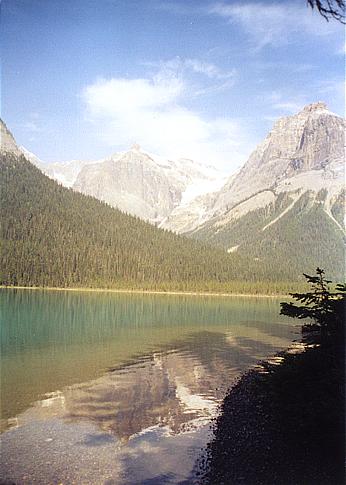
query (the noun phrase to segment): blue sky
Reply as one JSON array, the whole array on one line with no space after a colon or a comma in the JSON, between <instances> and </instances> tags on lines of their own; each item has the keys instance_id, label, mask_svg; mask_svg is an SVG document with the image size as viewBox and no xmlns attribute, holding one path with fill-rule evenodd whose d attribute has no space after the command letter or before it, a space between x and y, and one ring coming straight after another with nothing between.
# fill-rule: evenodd
<instances>
[{"instance_id":1,"label":"blue sky","mask_svg":"<svg viewBox=\"0 0 346 485\"><path fill-rule=\"evenodd\" d=\"M319 100L326 101L332 111L344 116L344 66L345 42L343 26L334 21L327 22L318 14L307 7L305 0L277 1L238 1L88 0L1 0L2 80L1 115L19 143L45 161L60 161L72 159L98 159L127 148L136 141L145 149L163 156L176 157L185 156L218 166L229 173L242 163L271 127L276 118L298 112L305 104Z\"/></svg>"}]
</instances>

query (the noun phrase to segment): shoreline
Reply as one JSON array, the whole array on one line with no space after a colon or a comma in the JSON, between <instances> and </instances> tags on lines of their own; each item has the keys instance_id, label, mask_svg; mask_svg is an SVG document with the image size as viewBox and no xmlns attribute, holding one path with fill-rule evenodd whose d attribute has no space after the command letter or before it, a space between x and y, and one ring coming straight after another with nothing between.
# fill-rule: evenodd
<instances>
[{"instance_id":1,"label":"shoreline","mask_svg":"<svg viewBox=\"0 0 346 485\"><path fill-rule=\"evenodd\" d=\"M83 287L79 288L71 287L66 288L58 287L40 287L18 286L8 286L0 285L0 289L36 290L45 291L59 291L82 292L100 292L124 294L148 294L174 296L197 296L228 297L265 298L289 298L290 294L268 294L228 293L200 291L188 291L170 290L166 291L162 290L152 290L130 289L102 288L89 288Z\"/></svg>"},{"instance_id":2,"label":"shoreline","mask_svg":"<svg viewBox=\"0 0 346 485\"><path fill-rule=\"evenodd\" d=\"M270 485L274 483L282 485L301 484L342 485L345 479L344 460L345 443L344 436L345 414L345 403L342 388L344 380L344 354L333 347L307 347L300 352L291 347L276 354L274 358L259 362L257 366L244 373L236 384L229 389L220 407L220 411L212 428L212 437L200 458L197 469L199 478L198 485L217 485L221 483L252 485Z\"/></svg>"}]
</instances>

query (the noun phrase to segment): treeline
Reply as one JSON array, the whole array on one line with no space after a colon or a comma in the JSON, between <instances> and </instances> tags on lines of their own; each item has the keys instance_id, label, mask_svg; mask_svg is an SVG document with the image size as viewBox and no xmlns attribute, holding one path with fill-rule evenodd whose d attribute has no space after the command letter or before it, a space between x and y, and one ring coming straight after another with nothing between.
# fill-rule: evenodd
<instances>
[{"instance_id":1,"label":"treeline","mask_svg":"<svg viewBox=\"0 0 346 485\"><path fill-rule=\"evenodd\" d=\"M74 287L137 288L148 289L271 293L292 291L292 284L285 282L277 282L275 276L267 274L267 270L260 261L254 261L244 256L229 255L220 249L213 249L202 243L157 228L134 217L125 214L97 200L61 186L44 175L23 157L18 158L7 153L1 157L1 268L0 285Z\"/></svg>"},{"instance_id":2,"label":"treeline","mask_svg":"<svg viewBox=\"0 0 346 485\"><path fill-rule=\"evenodd\" d=\"M345 257L345 235L325 211L323 205L326 194L326 190L321 190L316 199L312 193L306 192L300 196L292 208L272 225L267 225L282 214L284 210L292 204L293 200L289 195L284 193L279 195L276 201L269 206L252 211L242 217L222 226L215 228L212 220L189 235L207 243L227 250L233 246L238 246L236 253L241 257L246 256L255 261L260 260L268 275L275 275L275 280L297 280L303 266L309 273L314 270L317 262L324 267L334 280L338 280L343 278L344 267L342 263ZM342 225L342 216L344 212L344 199L341 195L334 203L331 208L334 217Z\"/></svg>"}]
</instances>

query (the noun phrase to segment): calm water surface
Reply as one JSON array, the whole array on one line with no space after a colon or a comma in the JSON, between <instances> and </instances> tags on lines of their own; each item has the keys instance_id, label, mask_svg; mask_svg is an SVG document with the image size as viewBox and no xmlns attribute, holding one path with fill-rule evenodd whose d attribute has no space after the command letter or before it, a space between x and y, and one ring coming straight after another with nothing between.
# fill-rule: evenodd
<instances>
[{"instance_id":1,"label":"calm water surface","mask_svg":"<svg viewBox=\"0 0 346 485\"><path fill-rule=\"evenodd\" d=\"M137 295L96 292L77 292L14 290L1 290L1 478L12 480L16 483L137 485L180 484L193 483L193 472L196 459L208 439L210 421L227 389L241 373L262 359L287 346L298 334L291 320L279 316L279 300L268 298L252 298Z\"/></svg>"}]
</instances>

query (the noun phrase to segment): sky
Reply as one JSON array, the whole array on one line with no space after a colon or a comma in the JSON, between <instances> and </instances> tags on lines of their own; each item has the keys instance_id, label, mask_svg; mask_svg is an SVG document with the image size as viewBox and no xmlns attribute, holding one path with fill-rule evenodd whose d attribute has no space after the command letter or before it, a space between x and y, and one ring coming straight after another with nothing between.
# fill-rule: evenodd
<instances>
[{"instance_id":1,"label":"sky","mask_svg":"<svg viewBox=\"0 0 346 485\"><path fill-rule=\"evenodd\" d=\"M328 22L308 7L305 0L260 1L156 0L2 0L1 7L1 116L20 144L44 161L97 160L127 149L134 143L140 144L143 150L170 158L186 157L215 166L226 173L231 173L244 162L253 149L267 134L276 119L298 112L304 105L321 100L326 102L332 111L344 117L344 75L345 37L343 25L335 21Z\"/></svg>"}]
</instances>

